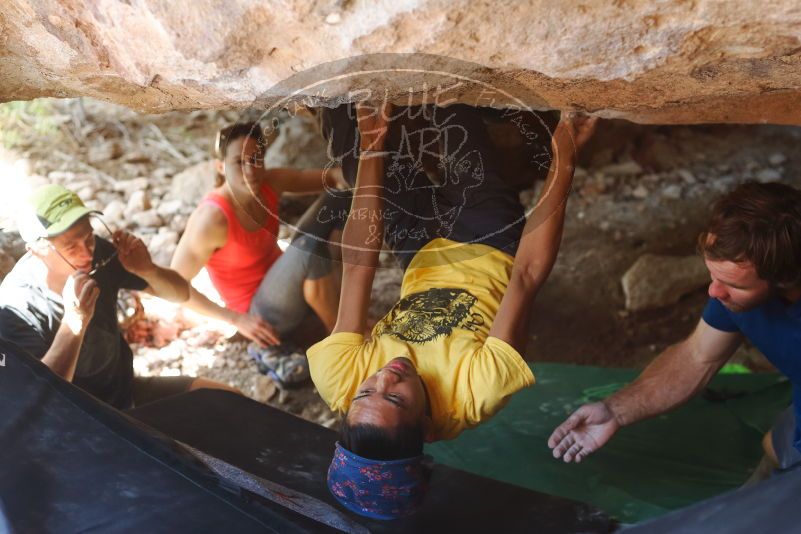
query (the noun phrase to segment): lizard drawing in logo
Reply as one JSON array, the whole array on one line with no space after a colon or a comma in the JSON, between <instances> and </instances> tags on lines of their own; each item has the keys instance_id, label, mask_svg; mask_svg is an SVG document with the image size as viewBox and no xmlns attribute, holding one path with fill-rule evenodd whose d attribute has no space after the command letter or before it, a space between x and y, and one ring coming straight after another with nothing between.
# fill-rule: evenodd
<instances>
[{"instance_id":1,"label":"lizard drawing in logo","mask_svg":"<svg viewBox=\"0 0 801 534\"><path fill-rule=\"evenodd\" d=\"M455 327L471 330L485 323L481 314L469 312L477 298L464 289L452 288L432 288L425 291L410 294L399 301L382 320L378 330L378 335L391 335L404 341L422 344L444 335L449 335Z\"/></svg>"}]
</instances>

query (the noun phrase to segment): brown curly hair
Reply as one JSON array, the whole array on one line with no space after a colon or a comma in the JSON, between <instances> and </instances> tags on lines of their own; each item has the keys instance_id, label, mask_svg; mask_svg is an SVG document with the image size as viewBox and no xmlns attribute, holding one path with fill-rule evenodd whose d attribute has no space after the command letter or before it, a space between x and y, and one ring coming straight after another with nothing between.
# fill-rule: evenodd
<instances>
[{"instance_id":1,"label":"brown curly hair","mask_svg":"<svg viewBox=\"0 0 801 534\"><path fill-rule=\"evenodd\" d=\"M712 261L751 262L760 278L777 288L782 289L801 287L801 191L785 184L748 182L736 188L715 203L708 227L699 237L698 246L699 252Z\"/></svg>"}]
</instances>

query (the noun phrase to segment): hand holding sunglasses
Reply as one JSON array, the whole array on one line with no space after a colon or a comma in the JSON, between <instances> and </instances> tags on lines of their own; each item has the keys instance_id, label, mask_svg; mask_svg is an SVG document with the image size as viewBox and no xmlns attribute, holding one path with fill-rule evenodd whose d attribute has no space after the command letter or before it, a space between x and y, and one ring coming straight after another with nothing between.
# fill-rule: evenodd
<instances>
[{"instance_id":1,"label":"hand holding sunglasses","mask_svg":"<svg viewBox=\"0 0 801 534\"><path fill-rule=\"evenodd\" d=\"M156 267L146 246L142 240L131 233L121 230L117 230L112 235L112 241L117 250L117 255L122 266L131 273L141 276L146 275L154 271Z\"/></svg>"}]
</instances>

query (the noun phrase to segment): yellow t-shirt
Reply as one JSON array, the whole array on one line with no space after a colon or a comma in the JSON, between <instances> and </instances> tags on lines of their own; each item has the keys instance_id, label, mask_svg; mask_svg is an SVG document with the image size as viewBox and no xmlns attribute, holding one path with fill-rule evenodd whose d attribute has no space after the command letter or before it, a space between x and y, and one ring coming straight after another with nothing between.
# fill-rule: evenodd
<instances>
[{"instance_id":1,"label":"yellow t-shirt","mask_svg":"<svg viewBox=\"0 0 801 534\"><path fill-rule=\"evenodd\" d=\"M317 389L332 410L346 412L361 382L395 357L406 356L414 363L428 390L435 439L451 439L492 416L506 404L512 394L534 383L534 376L520 354L507 343L488 334L509 280L513 259L505 253L484 245L467 245L443 239L435 239L418 252L405 272L399 301L375 327L369 340L356 333L335 333L311 347L308 352L311 377Z\"/></svg>"}]
</instances>

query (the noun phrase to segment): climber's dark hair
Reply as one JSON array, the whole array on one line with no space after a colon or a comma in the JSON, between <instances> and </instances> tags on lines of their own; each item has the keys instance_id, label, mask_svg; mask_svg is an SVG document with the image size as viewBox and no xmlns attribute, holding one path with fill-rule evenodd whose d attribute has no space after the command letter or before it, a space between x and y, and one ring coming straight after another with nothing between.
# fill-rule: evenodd
<instances>
[{"instance_id":1,"label":"climber's dark hair","mask_svg":"<svg viewBox=\"0 0 801 534\"><path fill-rule=\"evenodd\" d=\"M422 423L418 425L403 425L390 430L376 425L362 424L348 424L347 417L343 420L340 430L340 444L348 450L364 458L387 461L414 457L422 455L425 435Z\"/></svg>"},{"instance_id":2,"label":"climber's dark hair","mask_svg":"<svg viewBox=\"0 0 801 534\"><path fill-rule=\"evenodd\" d=\"M213 154L216 159L223 160L226 154L228 145L235 140L244 137L249 137L255 140L259 143L263 143L263 132L259 124L255 122L240 122L224 127L217 132L213 149ZM215 179L215 187L218 187L224 183L225 177L216 172Z\"/></svg>"}]
</instances>

